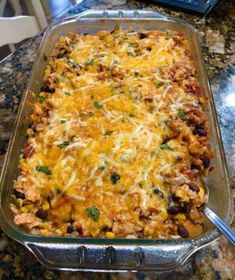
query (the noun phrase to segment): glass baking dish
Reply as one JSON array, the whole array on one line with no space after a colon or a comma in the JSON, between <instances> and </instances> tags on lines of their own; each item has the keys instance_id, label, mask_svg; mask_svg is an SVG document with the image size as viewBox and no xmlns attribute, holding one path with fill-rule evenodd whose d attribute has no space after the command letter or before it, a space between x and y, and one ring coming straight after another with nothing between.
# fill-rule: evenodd
<instances>
[{"instance_id":1,"label":"glass baking dish","mask_svg":"<svg viewBox=\"0 0 235 280\"><path fill-rule=\"evenodd\" d=\"M171 29L185 34L190 43L196 68L203 92L208 100L208 106L207 111L211 129L211 146L215 155L213 162L214 169L210 172L207 182L210 188L210 206L226 223L230 223L232 219L232 202L226 165L212 94L209 85L201 55L200 46L197 32L193 27L182 21L172 19L152 11L89 11L67 18L48 28L44 35L27 87L23 95L16 121L14 131L11 138L3 168L1 178L0 201L1 205L0 218L0 224L4 231L12 238L26 246L37 258L43 264L51 268L73 270L109 271L144 270L171 270L185 262L194 252L207 245L218 238L219 234L208 221L203 234L193 239L161 239L104 239L98 238L44 237L32 235L14 225L11 212L9 208L13 183L13 179L17 177L17 170L18 160L25 138L25 133L29 123L29 116L31 112L31 105L35 97L32 92L38 93L41 85L45 67L54 44L61 35L68 32L94 33L100 30L111 30L117 25L124 29L135 30L145 29L149 30L153 29L162 30Z\"/></svg>"}]
</instances>

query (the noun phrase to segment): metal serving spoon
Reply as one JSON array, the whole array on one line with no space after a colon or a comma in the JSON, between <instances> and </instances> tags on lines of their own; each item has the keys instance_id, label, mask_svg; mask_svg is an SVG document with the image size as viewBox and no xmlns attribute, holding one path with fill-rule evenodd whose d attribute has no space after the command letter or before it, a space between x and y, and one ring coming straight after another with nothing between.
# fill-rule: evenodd
<instances>
[{"instance_id":1,"label":"metal serving spoon","mask_svg":"<svg viewBox=\"0 0 235 280\"><path fill-rule=\"evenodd\" d=\"M234 247L235 245L235 231L232 230L222 219L209 208L206 205L203 210L203 211L205 215L216 227L223 235L227 237L227 239L231 242ZM208 198L209 198L209 189L206 183L204 185L206 189Z\"/></svg>"}]
</instances>

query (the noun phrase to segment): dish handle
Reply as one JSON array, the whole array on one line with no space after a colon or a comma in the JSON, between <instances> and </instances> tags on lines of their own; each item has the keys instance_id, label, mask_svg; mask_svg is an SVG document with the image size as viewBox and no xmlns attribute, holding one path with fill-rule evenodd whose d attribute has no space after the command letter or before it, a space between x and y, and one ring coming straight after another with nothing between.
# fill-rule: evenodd
<instances>
[{"instance_id":1,"label":"dish handle","mask_svg":"<svg viewBox=\"0 0 235 280\"><path fill-rule=\"evenodd\" d=\"M89 19L93 19L91 18L98 19L106 19L104 18L113 19L126 19L124 18L131 19L169 19L171 18L160 13L155 11L145 10L88 10L77 14L75 14L62 19L62 22L75 19L82 19L80 18Z\"/></svg>"},{"instance_id":2,"label":"dish handle","mask_svg":"<svg viewBox=\"0 0 235 280\"><path fill-rule=\"evenodd\" d=\"M151 271L168 271L176 268L184 263L198 248L193 245L192 241L189 240L177 243L176 239L174 244L170 240L168 245L164 244L164 246L159 242L155 245L146 245L142 247L137 245L120 245L114 244L109 246L100 244L81 244L45 243L27 243L26 245L29 249L43 265L53 269L74 270L80 271L84 270L93 271L125 271L129 270L136 271L138 270L143 271L153 270ZM130 244L134 242L134 240L125 240L125 242Z\"/></svg>"}]
</instances>

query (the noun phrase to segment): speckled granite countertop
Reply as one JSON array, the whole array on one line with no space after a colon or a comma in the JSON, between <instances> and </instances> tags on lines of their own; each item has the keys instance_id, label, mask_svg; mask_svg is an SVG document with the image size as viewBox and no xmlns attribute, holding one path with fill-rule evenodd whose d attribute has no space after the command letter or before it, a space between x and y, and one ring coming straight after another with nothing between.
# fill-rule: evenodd
<instances>
[{"instance_id":1,"label":"speckled granite countertop","mask_svg":"<svg viewBox=\"0 0 235 280\"><path fill-rule=\"evenodd\" d=\"M164 14L185 19L199 30L201 36L202 48L215 101L231 180L232 186L235 187L235 2L232 0L222 1L215 11L206 19L180 12L177 12L148 3L142 1L110 0L97 1L91 0L85 0L82 4L73 9L69 14L78 13L84 10L91 9L150 9L158 11ZM217 241L193 255L187 263L181 269L167 273L126 273L118 274L67 272L62 272L50 270L45 268L37 262L35 258L21 245L11 240L0 230L0 279L112 279L203 279L207 280L214 279L235 279L235 248L228 244L225 238L221 238ZM41 38L40 34L26 43L19 49L0 64L0 162L1 167L7 146L12 127L21 97L31 69Z\"/></svg>"}]
</instances>

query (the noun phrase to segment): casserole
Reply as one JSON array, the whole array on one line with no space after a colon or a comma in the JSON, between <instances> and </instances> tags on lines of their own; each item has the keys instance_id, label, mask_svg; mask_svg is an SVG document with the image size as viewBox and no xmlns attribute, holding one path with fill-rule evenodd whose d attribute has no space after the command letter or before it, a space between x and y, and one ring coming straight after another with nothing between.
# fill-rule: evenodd
<instances>
[{"instance_id":1,"label":"casserole","mask_svg":"<svg viewBox=\"0 0 235 280\"><path fill-rule=\"evenodd\" d=\"M216 186L210 198L211 203L218 206L217 212L225 221L229 222L231 218L231 200L229 190L228 180L222 146L220 140L212 99L202 63L196 33L190 26L161 16L152 12L110 11L108 12L88 12L74 19L69 19L49 29L46 33L40 49L38 60L35 64L29 84L20 106L16 129L10 144L2 175L1 203L2 207L1 222L3 229L12 237L26 245L45 265L56 268L104 270L121 270L134 269L151 270L157 269L166 270L171 269L184 261L195 251L218 237L218 233L211 230L211 225L207 225L203 234L196 238L184 240L144 239L115 239L111 240L105 239L75 238L59 237L61 238L32 236L20 230L13 224L9 208L12 183L12 179L16 178L17 162L24 139L28 117L31 112L30 104L34 98L30 91L38 92L41 84L45 65L55 42L61 34L71 31L79 31L83 33L92 33L101 30L112 30L117 22L123 29L127 28L135 30L144 29L176 30L184 34L189 41L191 49L195 51L193 57L198 72L199 80L206 96L209 100L208 113L211 127L212 141L211 145L215 155L214 168L208 179L208 185ZM221 201L215 202L219 193Z\"/></svg>"}]
</instances>

